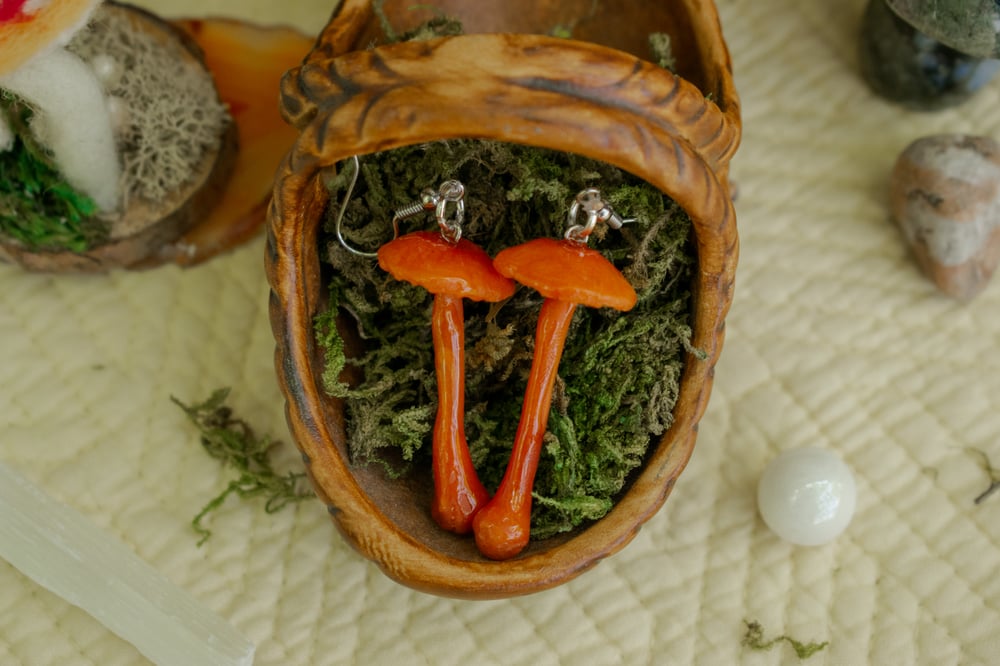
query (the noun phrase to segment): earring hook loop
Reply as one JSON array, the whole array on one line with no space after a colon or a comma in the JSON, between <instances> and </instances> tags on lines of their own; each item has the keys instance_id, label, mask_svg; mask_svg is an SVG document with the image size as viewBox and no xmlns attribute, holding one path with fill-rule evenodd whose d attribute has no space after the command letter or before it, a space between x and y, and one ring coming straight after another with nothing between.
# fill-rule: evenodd
<instances>
[{"instance_id":1,"label":"earring hook loop","mask_svg":"<svg viewBox=\"0 0 1000 666\"><path fill-rule=\"evenodd\" d=\"M435 207L435 216L442 234L446 240L453 244L457 243L461 239L465 208L464 199L465 189L463 184L456 180L446 180L441 185L437 193L438 197ZM447 216L447 206L450 202L455 204L454 217L450 219Z\"/></svg>"},{"instance_id":2,"label":"earring hook loop","mask_svg":"<svg viewBox=\"0 0 1000 666\"><path fill-rule=\"evenodd\" d=\"M612 229L619 229L625 224L636 222L632 218L624 219L613 211L609 203L605 201L597 188L587 188L577 194L568 214L568 227L564 235L565 239L579 243L586 244L590 235L600 222L607 223ZM585 224L577 224L577 219L582 211L586 216Z\"/></svg>"},{"instance_id":3,"label":"earring hook loop","mask_svg":"<svg viewBox=\"0 0 1000 666\"><path fill-rule=\"evenodd\" d=\"M373 258L377 257L377 252L367 252L356 249L349 244L343 234L342 228L343 220L347 206L355 188L360 170L360 162L358 156L355 155L350 158L354 165L354 171L348 185L347 190L342 198L334 226L336 236L339 243L343 247L349 252L357 256L369 258ZM398 228L394 219L394 227L398 235Z\"/></svg>"}]
</instances>

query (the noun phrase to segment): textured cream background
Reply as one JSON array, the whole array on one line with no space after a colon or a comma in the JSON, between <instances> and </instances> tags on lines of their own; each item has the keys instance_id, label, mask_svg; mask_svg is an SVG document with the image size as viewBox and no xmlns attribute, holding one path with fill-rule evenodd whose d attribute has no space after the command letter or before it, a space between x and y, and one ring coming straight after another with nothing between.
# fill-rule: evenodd
<instances>
[{"instance_id":1,"label":"textured cream background","mask_svg":"<svg viewBox=\"0 0 1000 666\"><path fill-rule=\"evenodd\" d=\"M232 500L210 522L216 535L199 550L187 523L228 478L204 454L169 394L193 401L224 385L234 386L232 404L265 431L288 440L272 368L261 240L203 267L89 277L46 277L0 265L0 457L102 526L257 642L259 664L557 664L795 664L798 660L785 644L762 654L740 647L744 619L758 619L767 631L831 643L806 664L984 664L1000 662L1000 495L977 507L971 501L989 481L966 447L979 447L1000 461L1000 282L965 306L940 297L915 268L887 216L887 177L895 157L913 138L942 130L1000 136L1000 80L958 110L931 115L903 111L873 97L857 77L856 34L863 1L718 0L744 106L745 141L733 164L742 246L737 292L715 388L693 459L666 505L624 551L562 588L511 601L462 602L430 597L397 586L344 546L319 503L306 503L268 517L258 503ZM764 464L782 449L813 444L837 450L858 474L859 508L853 524L836 543L816 548L791 547L770 534L755 513L755 482ZM0 665L144 664L136 650L0 561ZM319 32L333 4L316 0L148 0L141 3L168 15L239 14ZM298 459L287 447L280 464L294 469Z\"/></svg>"}]
</instances>

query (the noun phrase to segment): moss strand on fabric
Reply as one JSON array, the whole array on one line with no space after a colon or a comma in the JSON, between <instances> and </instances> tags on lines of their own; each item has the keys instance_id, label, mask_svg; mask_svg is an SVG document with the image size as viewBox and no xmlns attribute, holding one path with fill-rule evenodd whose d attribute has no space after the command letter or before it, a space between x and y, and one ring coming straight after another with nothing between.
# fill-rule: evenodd
<instances>
[{"instance_id":1,"label":"moss strand on fabric","mask_svg":"<svg viewBox=\"0 0 1000 666\"><path fill-rule=\"evenodd\" d=\"M799 659L804 660L823 650L829 645L829 641L817 642L803 642L784 634L768 639L764 639L764 630L760 622L743 620L746 627L746 632L740 644L756 651L767 651L784 641L792 648Z\"/></svg>"},{"instance_id":2,"label":"moss strand on fabric","mask_svg":"<svg viewBox=\"0 0 1000 666\"><path fill-rule=\"evenodd\" d=\"M582 309L576 314L560 367L543 457L536 481L532 538L544 538L605 515L652 441L669 429L690 336L690 283L694 260L689 244L690 222L685 213L655 188L607 164L565 153L490 141L456 140L403 148L363 157L358 186L346 209L343 232L355 249L374 250L392 237L392 211L411 202L422 189L456 177L467 186L464 235L495 255L499 250L539 236L560 237L566 228L568 207L578 190L597 186L620 214L638 219L617 232L602 228L590 242L621 269L640 295L633 312ZM382 464L391 476L406 474L413 464L426 464L436 405L436 394L427 291L393 280L373 259L353 255L334 241L325 253L333 267L329 308L316 322L317 338L326 355L324 382L330 395L346 399L352 460L357 464ZM488 488L496 488L507 464L533 350L534 328L542 298L524 287L503 304L466 303L466 429L476 469ZM359 358L348 358L334 319L340 312L355 324L366 349ZM352 166L328 182L333 201L339 201ZM405 231L434 227L433 215L404 221ZM340 379L347 367L357 368L365 379L351 388Z\"/></svg>"},{"instance_id":3,"label":"moss strand on fabric","mask_svg":"<svg viewBox=\"0 0 1000 666\"><path fill-rule=\"evenodd\" d=\"M191 522L192 529L199 535L198 547L203 545L213 533L202 522L209 514L219 509L230 495L234 494L244 499L263 496L267 499L263 507L267 513L274 513L287 505L316 496L308 486L305 473L291 471L281 474L274 469L270 456L271 450L280 444L266 436L260 438L248 422L236 416L226 404L230 388L216 389L205 401L188 405L173 396L170 400L180 408L199 431L202 446L209 455L234 470L237 474L220 493L206 503Z\"/></svg>"}]
</instances>

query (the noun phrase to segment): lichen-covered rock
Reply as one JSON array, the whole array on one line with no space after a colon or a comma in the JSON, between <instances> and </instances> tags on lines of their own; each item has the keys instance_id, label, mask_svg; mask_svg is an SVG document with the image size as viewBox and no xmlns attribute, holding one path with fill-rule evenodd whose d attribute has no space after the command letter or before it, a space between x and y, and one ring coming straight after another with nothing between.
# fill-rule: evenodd
<instances>
[{"instance_id":1,"label":"lichen-covered rock","mask_svg":"<svg viewBox=\"0 0 1000 666\"><path fill-rule=\"evenodd\" d=\"M900 16L917 29L934 39L962 53L983 58L995 58L1000 56L1000 4L993 0L886 0L887 4Z\"/></svg>"},{"instance_id":2,"label":"lichen-covered rock","mask_svg":"<svg viewBox=\"0 0 1000 666\"><path fill-rule=\"evenodd\" d=\"M1000 260L1000 144L989 137L958 135L937 135L922 138L909 145L897 159L890 182L892 214L922 269L943 292L961 300L971 299L985 287Z\"/></svg>"},{"instance_id":3,"label":"lichen-covered rock","mask_svg":"<svg viewBox=\"0 0 1000 666\"><path fill-rule=\"evenodd\" d=\"M908 14L898 14L888 5L899 5L903 0L869 0L862 20L859 43L859 64L861 74L874 92L886 99L911 109L925 111L935 111L961 104L983 88L996 74L1000 66L1000 61L969 54L959 50L948 42L938 40L935 32L924 32L921 27L935 27L910 22ZM925 0L912 0L917 4Z\"/></svg>"}]
</instances>

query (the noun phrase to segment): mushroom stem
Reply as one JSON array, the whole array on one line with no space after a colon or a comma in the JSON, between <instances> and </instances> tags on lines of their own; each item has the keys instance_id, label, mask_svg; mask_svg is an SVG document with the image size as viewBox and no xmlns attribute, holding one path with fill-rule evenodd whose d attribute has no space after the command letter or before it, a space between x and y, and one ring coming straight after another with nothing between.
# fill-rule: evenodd
<instances>
[{"instance_id":1,"label":"mushroom stem","mask_svg":"<svg viewBox=\"0 0 1000 666\"><path fill-rule=\"evenodd\" d=\"M488 500L488 493L479 480L472 464L464 431L464 337L463 298L493 302L509 298L516 289L513 281L497 273L489 254L466 239L449 239L439 232L416 231L398 238L381 247L378 252L379 265L396 278L424 288L434 295L432 331L439 400L432 441L432 464L435 488L431 511L434 519L443 529L465 534L470 530L473 513ZM438 211L439 225L445 225L444 214Z\"/></svg>"},{"instance_id":2,"label":"mushroom stem","mask_svg":"<svg viewBox=\"0 0 1000 666\"><path fill-rule=\"evenodd\" d=\"M508 467L494 497L474 516L473 525L477 547L483 555L492 559L508 559L520 553L529 541L533 485L549 416L553 388L568 331L577 303L555 299L545 299L542 304L536 328L535 349L519 422Z\"/></svg>"},{"instance_id":3,"label":"mushroom stem","mask_svg":"<svg viewBox=\"0 0 1000 666\"><path fill-rule=\"evenodd\" d=\"M488 492L479 480L471 460L464 429L464 314L462 297L438 293L434 298L431 321L438 395L438 406L433 433L432 447L434 486L435 491L432 506L432 516L441 528L461 534L471 531L473 514L490 498Z\"/></svg>"}]
</instances>

